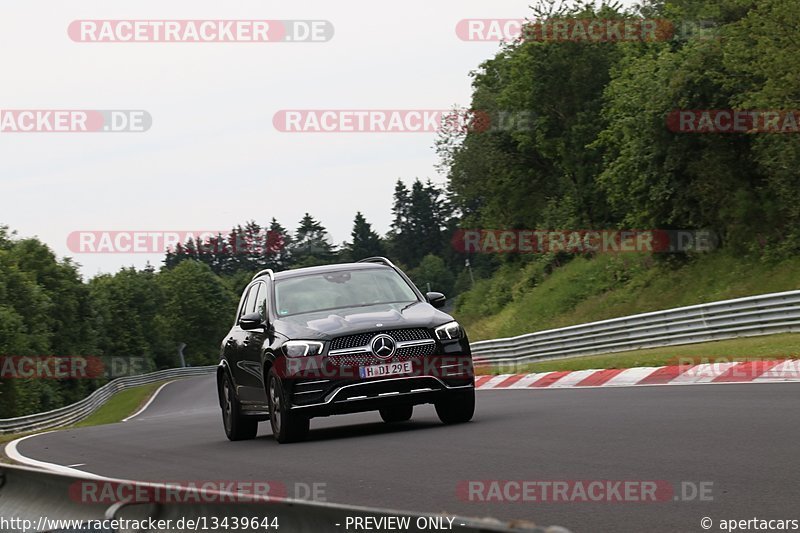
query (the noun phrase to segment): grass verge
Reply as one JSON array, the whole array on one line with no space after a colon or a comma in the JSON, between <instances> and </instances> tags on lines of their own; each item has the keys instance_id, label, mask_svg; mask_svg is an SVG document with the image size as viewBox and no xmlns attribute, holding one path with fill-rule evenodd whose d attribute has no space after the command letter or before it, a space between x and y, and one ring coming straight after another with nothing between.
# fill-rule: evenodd
<instances>
[{"instance_id":1,"label":"grass verge","mask_svg":"<svg viewBox=\"0 0 800 533\"><path fill-rule=\"evenodd\" d=\"M87 418L70 427L74 428L107 424L119 422L132 414L145 404L156 390L167 381L163 381L155 383L132 388L121 391L116 394L107 402L91 415Z\"/></svg>"},{"instance_id":2,"label":"grass verge","mask_svg":"<svg viewBox=\"0 0 800 533\"><path fill-rule=\"evenodd\" d=\"M778 262L768 262L760 258L718 252L683 261L640 254L606 254L590 259L578 257L556 268L544 257L505 265L490 278L476 281L474 288L460 295L453 314L469 333L471 340L494 339L640 313L771 292L800 289L800 257Z\"/></svg>"},{"instance_id":3,"label":"grass verge","mask_svg":"<svg viewBox=\"0 0 800 533\"><path fill-rule=\"evenodd\" d=\"M525 363L494 368L481 368L475 371L479 374L530 373L555 371L675 365L681 363L704 363L766 359L800 359L800 334L775 334L685 345L629 351L532 363Z\"/></svg>"}]
</instances>

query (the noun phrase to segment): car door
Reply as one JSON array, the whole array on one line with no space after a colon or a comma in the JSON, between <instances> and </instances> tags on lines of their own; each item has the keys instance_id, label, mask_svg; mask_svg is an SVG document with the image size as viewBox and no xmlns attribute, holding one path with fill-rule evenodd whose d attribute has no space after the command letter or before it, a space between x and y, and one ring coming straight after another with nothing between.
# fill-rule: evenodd
<instances>
[{"instance_id":1,"label":"car door","mask_svg":"<svg viewBox=\"0 0 800 533\"><path fill-rule=\"evenodd\" d=\"M246 331L242 349L242 355L240 364L245 371L247 375L243 377L242 401L262 404L266 404L267 399L262 374L262 367L261 354L263 346L268 334L267 327ZM261 280L257 285L257 289L253 303L252 310L248 309L247 313L256 312L260 314L262 321L266 324L269 286Z\"/></svg>"},{"instance_id":2,"label":"car door","mask_svg":"<svg viewBox=\"0 0 800 533\"><path fill-rule=\"evenodd\" d=\"M237 330L239 321L245 307L249 290L247 287L243 292L239 302L231 329L228 332L222 342L221 351L221 358L227 362L229 367L233 366L231 362L237 358L235 352L237 348Z\"/></svg>"},{"instance_id":3,"label":"car door","mask_svg":"<svg viewBox=\"0 0 800 533\"><path fill-rule=\"evenodd\" d=\"M246 367L242 365L248 332L242 329L239 324L241 317L250 312L255 307L255 303L258 290L258 284L253 284L246 289L236 317L235 323L229 333L225 343L225 349L227 356L228 365L232 375L237 396L241 401L245 401L243 395L247 397L248 378L249 374L246 370Z\"/></svg>"}]
</instances>

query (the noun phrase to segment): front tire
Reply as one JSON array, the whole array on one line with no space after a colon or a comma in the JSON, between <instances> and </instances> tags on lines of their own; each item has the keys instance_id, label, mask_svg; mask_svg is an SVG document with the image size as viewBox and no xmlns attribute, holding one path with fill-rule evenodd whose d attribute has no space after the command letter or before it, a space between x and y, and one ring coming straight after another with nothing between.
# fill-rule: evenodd
<instances>
[{"instance_id":1,"label":"front tire","mask_svg":"<svg viewBox=\"0 0 800 533\"><path fill-rule=\"evenodd\" d=\"M221 393L223 424L227 438L232 441L247 440L255 438L257 434L258 426L258 420L241 415L241 406L235 394L233 385L230 376L226 373L223 379Z\"/></svg>"},{"instance_id":2,"label":"front tire","mask_svg":"<svg viewBox=\"0 0 800 533\"><path fill-rule=\"evenodd\" d=\"M468 422L473 418L475 406L475 392L473 388L467 391L451 392L445 397L435 403L435 408L438 416L443 423L448 424L454 424Z\"/></svg>"},{"instance_id":3,"label":"front tire","mask_svg":"<svg viewBox=\"0 0 800 533\"><path fill-rule=\"evenodd\" d=\"M267 381L267 392L270 414L270 422L274 438L280 443L288 443L304 440L309 430L309 419L291 411L285 389L282 382L273 369L270 369Z\"/></svg>"},{"instance_id":4,"label":"front tire","mask_svg":"<svg viewBox=\"0 0 800 533\"><path fill-rule=\"evenodd\" d=\"M413 414L413 405L402 405L381 409L379 410L381 418L387 423L393 423L404 422L410 420Z\"/></svg>"}]
</instances>

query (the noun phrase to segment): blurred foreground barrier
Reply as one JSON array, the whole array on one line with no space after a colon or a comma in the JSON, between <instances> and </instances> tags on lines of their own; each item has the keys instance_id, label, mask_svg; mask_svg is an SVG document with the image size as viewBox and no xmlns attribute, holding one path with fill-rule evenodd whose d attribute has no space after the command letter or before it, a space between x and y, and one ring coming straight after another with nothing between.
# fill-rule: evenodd
<instances>
[{"instance_id":1,"label":"blurred foreground barrier","mask_svg":"<svg viewBox=\"0 0 800 533\"><path fill-rule=\"evenodd\" d=\"M623 317L500 339L481 341L470 343L477 364L498 364L536 361L665 346L694 343L738 337L800 331L800 291L787 291L696 305Z\"/></svg>"},{"instance_id":2,"label":"blurred foreground barrier","mask_svg":"<svg viewBox=\"0 0 800 533\"><path fill-rule=\"evenodd\" d=\"M180 533L197 530L218 531L226 530L247 531L308 532L345 531L359 520L374 524L393 524L382 529L409 532L419 531L569 533L566 529L557 526L543 527L528 522L514 521L513 526L492 518L474 519L453 515L416 513L295 500L281 499L242 502L238 494L148 483L141 483L117 480L101 480L69 476L2 464L0 468L0 530L14 533L91 531L95 533L127 532ZM84 484L119 483L129 488L126 494L133 495L130 499L108 503L85 503L80 496ZM170 500L184 503L148 502L137 494L169 494Z\"/></svg>"}]
</instances>

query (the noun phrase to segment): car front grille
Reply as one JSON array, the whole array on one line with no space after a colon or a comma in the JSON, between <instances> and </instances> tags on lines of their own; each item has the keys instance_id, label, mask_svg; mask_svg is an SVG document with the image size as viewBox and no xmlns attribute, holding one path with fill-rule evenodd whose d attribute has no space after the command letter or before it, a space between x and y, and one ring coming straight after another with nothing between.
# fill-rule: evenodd
<instances>
[{"instance_id":1,"label":"car front grille","mask_svg":"<svg viewBox=\"0 0 800 533\"><path fill-rule=\"evenodd\" d=\"M367 346L372 338L380 334L386 334L390 336L397 342L427 340L432 338L426 328L407 328L405 329L383 331L376 331L339 337L334 339L331 343L330 350L337 350L354 348Z\"/></svg>"},{"instance_id":2,"label":"car front grille","mask_svg":"<svg viewBox=\"0 0 800 533\"><path fill-rule=\"evenodd\" d=\"M393 356L389 359L380 359L370 352L365 352L337 355L330 355L326 358L335 366L357 366L383 364L393 362L401 362L411 360L416 358L434 355L436 350L436 346L433 342L428 344L402 347L398 348Z\"/></svg>"},{"instance_id":3,"label":"car front grille","mask_svg":"<svg viewBox=\"0 0 800 533\"><path fill-rule=\"evenodd\" d=\"M410 346L398 348L394 357L400 357L400 360L404 360L408 358L429 356L434 354L436 350L436 346L434 342L428 344Z\"/></svg>"}]
</instances>

